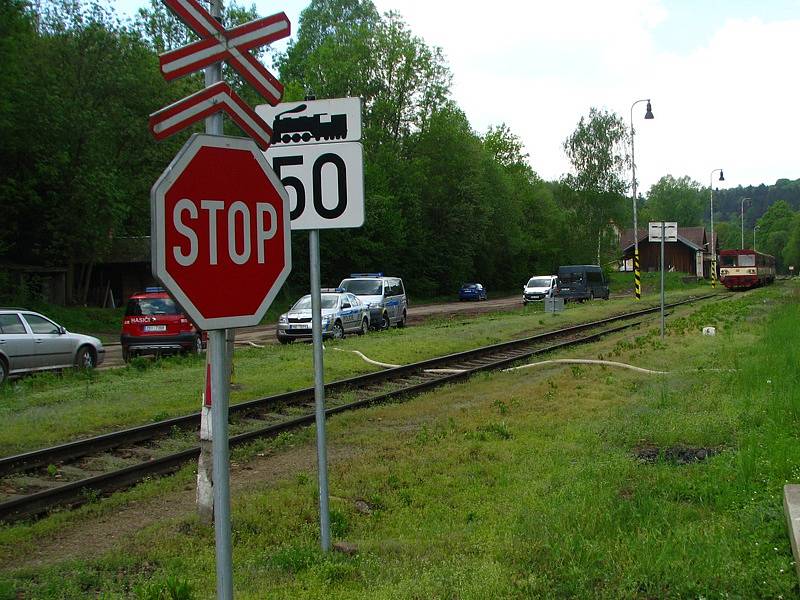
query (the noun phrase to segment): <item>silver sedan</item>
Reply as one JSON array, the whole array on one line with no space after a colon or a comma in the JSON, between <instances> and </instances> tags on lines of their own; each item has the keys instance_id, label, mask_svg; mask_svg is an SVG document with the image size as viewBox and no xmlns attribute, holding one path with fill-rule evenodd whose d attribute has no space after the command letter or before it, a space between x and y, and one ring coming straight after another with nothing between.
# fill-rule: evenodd
<instances>
[{"instance_id":1,"label":"silver sedan","mask_svg":"<svg viewBox=\"0 0 800 600\"><path fill-rule=\"evenodd\" d=\"M100 340L94 337L70 332L63 327L39 313L23 309L0 309L0 383L4 382L8 377L30 372L73 367L82 368L92 368L102 363L105 355L105 350Z\"/></svg>"},{"instance_id":2,"label":"silver sedan","mask_svg":"<svg viewBox=\"0 0 800 600\"><path fill-rule=\"evenodd\" d=\"M338 291L321 294L322 334L324 338L341 339L347 333L355 333L362 335L368 331L370 324L369 308L354 294ZM306 294L288 312L280 316L276 332L278 340L282 343L287 343L295 339L311 339L312 333L311 296Z\"/></svg>"}]
</instances>

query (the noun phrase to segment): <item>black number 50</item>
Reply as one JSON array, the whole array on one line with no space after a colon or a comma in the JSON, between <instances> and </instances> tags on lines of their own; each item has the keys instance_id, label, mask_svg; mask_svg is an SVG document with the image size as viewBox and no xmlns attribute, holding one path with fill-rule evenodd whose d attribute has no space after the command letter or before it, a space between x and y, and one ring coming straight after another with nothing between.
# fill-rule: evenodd
<instances>
[{"instance_id":1,"label":"black number 50","mask_svg":"<svg viewBox=\"0 0 800 600\"><path fill-rule=\"evenodd\" d=\"M346 165L341 156L331 153L326 153L319 156L314 162L312 169L312 193L314 208L321 217L327 219L334 219L342 215L347 207L347 178ZM290 213L291 220L295 220L303 214L306 204L306 196L305 187L301 179L294 176L281 177L281 168L285 166L295 166L303 164L303 156L287 156L273 158L273 167L284 186L294 188L297 200L295 208ZM322 169L327 163L336 166L337 180L337 204L332 208L327 208L323 202L322 181Z\"/></svg>"}]
</instances>

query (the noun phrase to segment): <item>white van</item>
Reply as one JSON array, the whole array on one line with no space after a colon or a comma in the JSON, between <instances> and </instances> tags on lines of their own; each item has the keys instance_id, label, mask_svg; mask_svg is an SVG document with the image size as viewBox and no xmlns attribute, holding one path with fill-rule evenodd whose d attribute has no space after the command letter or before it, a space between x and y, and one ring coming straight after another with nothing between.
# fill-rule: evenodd
<instances>
[{"instance_id":1,"label":"white van","mask_svg":"<svg viewBox=\"0 0 800 600\"><path fill-rule=\"evenodd\" d=\"M542 301L546 298L552 298L558 293L558 277L554 275L545 275L543 276L532 276L524 287L523 285L523 305L527 305L529 302Z\"/></svg>"}]
</instances>

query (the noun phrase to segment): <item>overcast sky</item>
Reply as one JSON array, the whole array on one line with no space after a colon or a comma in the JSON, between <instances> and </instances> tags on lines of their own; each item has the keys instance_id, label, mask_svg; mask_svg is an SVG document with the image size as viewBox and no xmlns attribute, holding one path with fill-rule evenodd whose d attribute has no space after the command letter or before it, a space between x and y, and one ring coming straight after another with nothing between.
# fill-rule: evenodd
<instances>
[{"instance_id":1,"label":"overcast sky","mask_svg":"<svg viewBox=\"0 0 800 600\"><path fill-rule=\"evenodd\" d=\"M688 175L707 187L712 169L724 168L726 181L714 185L723 187L770 184L779 178L800 179L800 117L797 110L800 98L800 0L495 0L487 3L470 0L374 0L380 11L399 11L415 34L443 50L453 74L453 95L477 132L482 133L491 125L506 123L523 141L533 169L545 179L557 179L570 168L561 145L591 106L617 112L630 127L631 104L638 99L651 98L655 120L644 121L644 103L637 105L633 115L639 191L643 193L664 174ZM299 14L309 2L296 0L255 0L260 16L286 11L296 33ZM145 0L116 0L121 14L132 14Z\"/></svg>"}]
</instances>

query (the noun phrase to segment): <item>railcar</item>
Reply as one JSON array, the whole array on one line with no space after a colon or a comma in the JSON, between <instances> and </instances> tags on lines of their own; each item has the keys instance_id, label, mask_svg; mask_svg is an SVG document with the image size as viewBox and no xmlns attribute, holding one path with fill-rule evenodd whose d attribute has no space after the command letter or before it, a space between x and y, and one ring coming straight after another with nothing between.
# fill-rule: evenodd
<instances>
[{"instance_id":1,"label":"railcar","mask_svg":"<svg viewBox=\"0 0 800 600\"><path fill-rule=\"evenodd\" d=\"M731 290L742 290L764 285L771 284L775 278L775 260L773 256L761 253L751 249L744 249L740 250L720 250L720 281L727 288Z\"/></svg>"}]
</instances>

